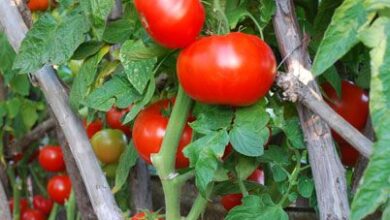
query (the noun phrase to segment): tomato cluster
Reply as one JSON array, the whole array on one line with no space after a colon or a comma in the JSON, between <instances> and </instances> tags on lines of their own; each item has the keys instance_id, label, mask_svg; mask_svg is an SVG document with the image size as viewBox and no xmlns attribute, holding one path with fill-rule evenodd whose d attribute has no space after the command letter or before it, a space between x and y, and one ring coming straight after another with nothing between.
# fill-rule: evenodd
<instances>
[{"instance_id":1,"label":"tomato cluster","mask_svg":"<svg viewBox=\"0 0 390 220\"><path fill-rule=\"evenodd\" d=\"M45 220L46 218L50 213L53 206L53 201L49 198L45 198L44 196L40 195L35 195L33 198L33 207L35 208L31 208L30 209L28 200L25 198L20 198L19 203L21 220ZM12 197L9 202L9 206L11 213L13 212L14 208L14 200Z\"/></svg>"},{"instance_id":2,"label":"tomato cluster","mask_svg":"<svg viewBox=\"0 0 390 220\"><path fill-rule=\"evenodd\" d=\"M335 89L328 83L323 84L322 87L325 93L325 99L329 106L354 127L359 130L363 130L367 121L369 113L369 98L367 93L362 89L355 85L349 81L343 80L341 86L341 96L339 97ZM344 165L349 166L353 166L356 164L359 154L359 153L342 138L336 132L332 131L332 134L335 140L339 144L341 155L341 159Z\"/></svg>"}]
</instances>

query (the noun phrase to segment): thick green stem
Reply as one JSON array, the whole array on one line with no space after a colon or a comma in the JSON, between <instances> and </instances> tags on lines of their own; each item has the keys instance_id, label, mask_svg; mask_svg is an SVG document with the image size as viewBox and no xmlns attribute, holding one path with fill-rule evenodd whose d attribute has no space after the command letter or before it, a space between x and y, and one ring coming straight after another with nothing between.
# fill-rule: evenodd
<instances>
[{"instance_id":1,"label":"thick green stem","mask_svg":"<svg viewBox=\"0 0 390 220\"><path fill-rule=\"evenodd\" d=\"M176 154L180 138L185 127L192 102L190 98L184 93L183 89L179 85L179 90L176 99L167 127L160 151L157 155L152 155L152 161L162 182L165 197L166 213L166 219L176 220L181 218L180 211L180 198L181 184L177 184L174 180L176 176L175 165Z\"/></svg>"},{"instance_id":2,"label":"thick green stem","mask_svg":"<svg viewBox=\"0 0 390 220\"><path fill-rule=\"evenodd\" d=\"M239 187L242 193L243 197L245 197L249 195L247 190L246 188L243 180L239 179L238 181Z\"/></svg>"},{"instance_id":3,"label":"thick green stem","mask_svg":"<svg viewBox=\"0 0 390 220\"><path fill-rule=\"evenodd\" d=\"M207 206L208 200L205 198L200 194L198 194L190 211L190 212L187 217L186 220L195 220L199 219L200 215L204 212ZM208 198L212 192L213 189L213 185L209 185L208 187L206 192Z\"/></svg>"}]
</instances>

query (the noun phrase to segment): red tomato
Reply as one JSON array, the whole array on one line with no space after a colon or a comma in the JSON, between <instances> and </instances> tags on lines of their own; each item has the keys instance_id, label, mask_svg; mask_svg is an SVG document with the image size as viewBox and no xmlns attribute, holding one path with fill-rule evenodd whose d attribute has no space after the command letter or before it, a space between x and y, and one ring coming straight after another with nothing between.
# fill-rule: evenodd
<instances>
[{"instance_id":1,"label":"red tomato","mask_svg":"<svg viewBox=\"0 0 390 220\"><path fill-rule=\"evenodd\" d=\"M229 211L230 210L236 206L241 205L242 203L241 201L243 197L242 194L229 194L221 197L221 203L225 209L225 210Z\"/></svg>"},{"instance_id":2,"label":"red tomato","mask_svg":"<svg viewBox=\"0 0 390 220\"><path fill-rule=\"evenodd\" d=\"M276 63L274 55L269 46L259 38L255 36L242 33L231 33L223 36L212 36L203 38L192 44L180 53L177 64L178 78L185 92L194 99L203 103L228 105L237 106L245 106L250 105L266 95L274 81L276 73Z\"/></svg>"},{"instance_id":3,"label":"red tomato","mask_svg":"<svg viewBox=\"0 0 390 220\"><path fill-rule=\"evenodd\" d=\"M146 216L145 212L140 212L138 213L132 217L131 218L130 220L149 220L153 219L158 220L163 220L163 218L156 218L159 216L154 216L157 214L152 213L148 216ZM151 215L153 216L150 216Z\"/></svg>"},{"instance_id":4,"label":"red tomato","mask_svg":"<svg viewBox=\"0 0 390 220\"><path fill-rule=\"evenodd\" d=\"M110 128L122 130L126 135L127 137L131 137L131 127L128 125L124 125L122 122L123 117L129 112L130 108L130 107L126 109L122 109L122 110L115 107L112 107L106 114L106 119L107 123Z\"/></svg>"},{"instance_id":5,"label":"red tomato","mask_svg":"<svg viewBox=\"0 0 390 220\"><path fill-rule=\"evenodd\" d=\"M205 11L200 1L201 0L135 0L135 5L143 25L147 31L155 41L164 46L172 49L179 48L183 48L195 41L203 26L205 19Z\"/></svg>"},{"instance_id":6,"label":"red tomato","mask_svg":"<svg viewBox=\"0 0 390 220\"><path fill-rule=\"evenodd\" d=\"M48 9L49 5L49 0L29 0L27 5L30 10L33 11L44 11Z\"/></svg>"},{"instance_id":7,"label":"red tomato","mask_svg":"<svg viewBox=\"0 0 390 220\"><path fill-rule=\"evenodd\" d=\"M325 101L328 103L330 107L334 110L342 117L358 130L362 130L365 126L368 117L369 111L369 98L367 93L363 90L355 85L351 82L343 80L341 90L342 93L340 98L338 97L336 92L330 84L328 83L323 84L322 87L326 95ZM345 142L337 133L333 132L333 136L337 142Z\"/></svg>"},{"instance_id":8,"label":"red tomato","mask_svg":"<svg viewBox=\"0 0 390 220\"><path fill-rule=\"evenodd\" d=\"M69 198L71 191L71 181L69 177L65 175L57 175L59 176L54 176L48 181L47 190L49 195L51 199L60 204L64 204L65 200Z\"/></svg>"},{"instance_id":9,"label":"red tomato","mask_svg":"<svg viewBox=\"0 0 390 220\"><path fill-rule=\"evenodd\" d=\"M345 142L340 142L339 145L341 157L341 161L345 166L354 167L357 162L359 156L359 152L352 147L352 146Z\"/></svg>"},{"instance_id":10,"label":"red tomato","mask_svg":"<svg viewBox=\"0 0 390 220\"><path fill-rule=\"evenodd\" d=\"M40 195L35 195L33 198L33 205L35 209L39 210L46 215L49 215L53 206L53 201L49 198L45 198L44 196Z\"/></svg>"},{"instance_id":11,"label":"red tomato","mask_svg":"<svg viewBox=\"0 0 390 220\"><path fill-rule=\"evenodd\" d=\"M42 167L44 169L47 171L56 172L64 171L65 169L65 163L63 158L63 154L60 146L46 146L40 150L39 157L39 163Z\"/></svg>"},{"instance_id":12,"label":"red tomato","mask_svg":"<svg viewBox=\"0 0 390 220\"><path fill-rule=\"evenodd\" d=\"M20 213L22 214L28 209L29 205L28 200L25 198L20 198L19 204L20 209ZM14 205L14 200L12 197L9 202L9 206L11 213L13 213Z\"/></svg>"},{"instance_id":13,"label":"red tomato","mask_svg":"<svg viewBox=\"0 0 390 220\"><path fill-rule=\"evenodd\" d=\"M87 124L86 120L83 120L84 127L86 128L87 135L89 139L91 139L95 133L96 133L101 130L102 130L103 126L103 124L101 120L100 119L96 119L96 120L92 122L87 125Z\"/></svg>"},{"instance_id":14,"label":"red tomato","mask_svg":"<svg viewBox=\"0 0 390 220\"><path fill-rule=\"evenodd\" d=\"M29 209L25 211L21 216L21 220L46 220L46 218L44 214L39 210L35 209Z\"/></svg>"},{"instance_id":15,"label":"red tomato","mask_svg":"<svg viewBox=\"0 0 390 220\"><path fill-rule=\"evenodd\" d=\"M133 139L135 147L141 157L147 162L151 165L151 159L150 157L152 153L158 153L160 149L165 133L168 122L169 119L162 114L162 111L169 107L170 100L163 100L149 106L139 113L134 123L133 130ZM190 143L192 135L192 130L188 124L187 124L184 129L182 136L179 143L178 150L176 156L176 168L184 168L189 166L189 162L188 158L184 157L182 151L185 146Z\"/></svg>"},{"instance_id":16,"label":"red tomato","mask_svg":"<svg viewBox=\"0 0 390 220\"><path fill-rule=\"evenodd\" d=\"M264 178L264 173L262 169L256 169L247 179L251 181L253 181L262 185L264 185L265 177Z\"/></svg>"}]
</instances>

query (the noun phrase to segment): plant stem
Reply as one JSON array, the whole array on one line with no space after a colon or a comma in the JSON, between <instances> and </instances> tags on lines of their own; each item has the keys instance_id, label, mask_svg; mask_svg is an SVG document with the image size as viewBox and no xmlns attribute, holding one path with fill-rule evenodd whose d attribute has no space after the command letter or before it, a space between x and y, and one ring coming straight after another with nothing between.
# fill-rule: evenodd
<instances>
[{"instance_id":1,"label":"plant stem","mask_svg":"<svg viewBox=\"0 0 390 220\"><path fill-rule=\"evenodd\" d=\"M190 212L187 217L186 220L195 220L199 219L200 215L204 212L207 206L208 201L207 199L210 195L211 194L213 189L213 185L211 184L207 187L206 192L206 194L207 198L205 198L199 193L197 196L191 209Z\"/></svg>"},{"instance_id":2,"label":"plant stem","mask_svg":"<svg viewBox=\"0 0 390 220\"><path fill-rule=\"evenodd\" d=\"M54 205L52 209L49 217L48 220L55 220L56 218L59 206L57 203L54 203Z\"/></svg>"},{"instance_id":3,"label":"plant stem","mask_svg":"<svg viewBox=\"0 0 390 220\"><path fill-rule=\"evenodd\" d=\"M294 149L292 150L294 151L296 158L296 165L289 179L289 184L288 188L286 192L281 199L278 204L283 207L283 205L288 198L289 194L292 189L296 184L298 176L301 170L301 156L298 150Z\"/></svg>"},{"instance_id":4,"label":"plant stem","mask_svg":"<svg viewBox=\"0 0 390 220\"><path fill-rule=\"evenodd\" d=\"M42 183L37 176L35 172L31 166L28 167L28 168L33 179L35 184L38 188L39 192L44 196L47 197L48 195L46 190Z\"/></svg>"},{"instance_id":5,"label":"plant stem","mask_svg":"<svg viewBox=\"0 0 390 220\"><path fill-rule=\"evenodd\" d=\"M69 199L66 203L66 212L67 220L71 220L75 219L76 209L76 201L74 191L73 189L70 195Z\"/></svg>"},{"instance_id":6,"label":"plant stem","mask_svg":"<svg viewBox=\"0 0 390 220\"><path fill-rule=\"evenodd\" d=\"M253 21L253 22L258 29L260 34L261 39L264 40L263 30L260 25L257 21L253 16L252 14L248 12L248 13L245 14Z\"/></svg>"},{"instance_id":7,"label":"plant stem","mask_svg":"<svg viewBox=\"0 0 390 220\"><path fill-rule=\"evenodd\" d=\"M239 187L242 193L243 197L245 197L249 195L244 183L245 182L241 179L238 179L238 181Z\"/></svg>"},{"instance_id":8,"label":"plant stem","mask_svg":"<svg viewBox=\"0 0 390 220\"><path fill-rule=\"evenodd\" d=\"M179 185L182 185L183 184L188 180L194 177L195 171L193 170L191 170L174 178L175 183Z\"/></svg>"},{"instance_id":9,"label":"plant stem","mask_svg":"<svg viewBox=\"0 0 390 220\"><path fill-rule=\"evenodd\" d=\"M162 182L165 197L166 213L166 219L176 220L181 218L180 211L180 198L181 184L176 183L174 180L177 174L175 172L175 162L178 145L184 128L186 124L189 112L193 101L185 94L181 86L179 88L175 103L168 123L164 139L159 153L152 155L152 161Z\"/></svg>"}]
</instances>

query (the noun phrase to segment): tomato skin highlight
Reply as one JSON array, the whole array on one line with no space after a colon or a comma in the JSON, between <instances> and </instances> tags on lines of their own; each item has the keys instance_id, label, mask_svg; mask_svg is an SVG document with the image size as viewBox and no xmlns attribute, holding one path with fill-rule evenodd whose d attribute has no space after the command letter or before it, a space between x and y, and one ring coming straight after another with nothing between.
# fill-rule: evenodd
<instances>
[{"instance_id":1,"label":"tomato skin highlight","mask_svg":"<svg viewBox=\"0 0 390 220\"><path fill-rule=\"evenodd\" d=\"M168 108L168 106L174 104L169 100L163 100L153 104L149 106L139 113L134 123L133 130L133 137L134 145L139 154L147 163L152 164L150 157L152 153L158 153L161 147L162 142L165 134L169 118L165 117L162 113L163 110ZM185 127L179 143L178 150L176 154L176 168L184 168L189 166L189 160L183 155L182 151L186 145L190 143L192 135L192 130L188 124Z\"/></svg>"},{"instance_id":2,"label":"tomato skin highlight","mask_svg":"<svg viewBox=\"0 0 390 220\"><path fill-rule=\"evenodd\" d=\"M110 128L122 130L126 135L127 137L131 137L131 127L128 125L126 125L122 124L122 118L130 111L130 107L126 109L119 109L115 107L112 107L106 114L106 118L107 124Z\"/></svg>"},{"instance_id":3,"label":"tomato skin highlight","mask_svg":"<svg viewBox=\"0 0 390 220\"><path fill-rule=\"evenodd\" d=\"M35 209L29 209L25 211L21 216L21 220L46 220L46 218L44 214L39 210Z\"/></svg>"},{"instance_id":4,"label":"tomato skin highlight","mask_svg":"<svg viewBox=\"0 0 390 220\"><path fill-rule=\"evenodd\" d=\"M183 48L195 41L203 26L205 19L205 10L200 0L135 0L135 5L140 17L142 24L149 34L155 41L164 46L172 49Z\"/></svg>"},{"instance_id":5,"label":"tomato skin highlight","mask_svg":"<svg viewBox=\"0 0 390 220\"><path fill-rule=\"evenodd\" d=\"M33 205L35 209L39 210L46 215L49 215L52 209L53 205L53 201L49 198L45 198L44 196L40 195L35 195L33 198Z\"/></svg>"},{"instance_id":6,"label":"tomato skin highlight","mask_svg":"<svg viewBox=\"0 0 390 220\"><path fill-rule=\"evenodd\" d=\"M63 205L65 201L69 198L71 191L72 185L71 187L71 182L70 178L66 175L56 175L58 176L53 176L48 182L47 186L47 190L49 195L52 200L62 205Z\"/></svg>"},{"instance_id":7,"label":"tomato skin highlight","mask_svg":"<svg viewBox=\"0 0 390 220\"><path fill-rule=\"evenodd\" d=\"M49 0L29 0L27 4L28 8L32 11L44 11L48 9L49 7Z\"/></svg>"},{"instance_id":8,"label":"tomato skin highlight","mask_svg":"<svg viewBox=\"0 0 390 220\"><path fill-rule=\"evenodd\" d=\"M97 158L102 162L106 164L109 164L118 162L120 157L124 150L127 144L127 138L121 130L115 129L105 129L98 132L92 137L91 142L94 151Z\"/></svg>"},{"instance_id":9,"label":"tomato skin highlight","mask_svg":"<svg viewBox=\"0 0 390 220\"><path fill-rule=\"evenodd\" d=\"M237 32L221 36L215 36L205 37L197 41L186 48L180 53L177 64L177 72L179 81L185 91L189 96L198 101L209 104L215 104L237 106L245 106L253 104L258 100L266 95L273 83L276 75L276 61L273 53L271 49L266 43L256 36Z\"/></svg>"},{"instance_id":10,"label":"tomato skin highlight","mask_svg":"<svg viewBox=\"0 0 390 220\"><path fill-rule=\"evenodd\" d=\"M103 122L99 119L97 119L88 124L86 120L83 120L83 124L86 129L87 135L90 140L94 135L96 133L103 129Z\"/></svg>"},{"instance_id":11,"label":"tomato skin highlight","mask_svg":"<svg viewBox=\"0 0 390 220\"><path fill-rule=\"evenodd\" d=\"M221 203L225 209L225 210L229 211L230 210L236 206L237 206L242 204L241 199L242 201L243 195L241 194L229 194L221 197Z\"/></svg>"},{"instance_id":12,"label":"tomato skin highlight","mask_svg":"<svg viewBox=\"0 0 390 220\"><path fill-rule=\"evenodd\" d=\"M54 172L60 172L65 170L65 163L63 158L63 154L60 146L46 146L40 150L38 160L41 167L47 171Z\"/></svg>"},{"instance_id":13,"label":"tomato skin highlight","mask_svg":"<svg viewBox=\"0 0 390 220\"><path fill-rule=\"evenodd\" d=\"M325 101L327 102L329 106L354 127L359 130L365 129L364 128L368 118L369 112L369 98L367 92L355 85L351 82L343 80L341 90L341 97L339 98L334 88L328 83L323 84L322 87L326 95ZM332 135L337 142L345 142L345 140L336 133L337 132L332 131Z\"/></svg>"}]
</instances>

